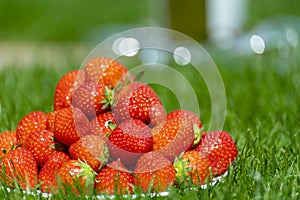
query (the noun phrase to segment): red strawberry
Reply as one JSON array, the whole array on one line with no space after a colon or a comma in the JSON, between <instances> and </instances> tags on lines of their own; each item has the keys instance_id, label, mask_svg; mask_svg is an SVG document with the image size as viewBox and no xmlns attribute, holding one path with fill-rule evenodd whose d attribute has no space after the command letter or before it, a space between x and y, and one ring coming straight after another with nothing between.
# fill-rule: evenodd
<instances>
[{"instance_id":1,"label":"red strawberry","mask_svg":"<svg viewBox=\"0 0 300 200\"><path fill-rule=\"evenodd\" d=\"M1 162L1 178L8 186L12 186L15 184L19 184L23 189L34 188L35 188L37 181L38 168L35 160L33 156L30 151L27 150L22 148L18 148L16 149L11 151L4 156Z\"/></svg>"},{"instance_id":2,"label":"red strawberry","mask_svg":"<svg viewBox=\"0 0 300 200\"><path fill-rule=\"evenodd\" d=\"M97 115L110 109L110 103L112 96L113 95L111 90L110 90L103 84L102 83L96 84L92 82L87 82L79 87L74 93L73 97L73 106L81 109L88 117L89 118L95 117Z\"/></svg>"},{"instance_id":3,"label":"red strawberry","mask_svg":"<svg viewBox=\"0 0 300 200\"><path fill-rule=\"evenodd\" d=\"M7 131L0 134L0 157L4 156L4 154L8 152L18 145L16 134L16 131L12 130L13 131Z\"/></svg>"},{"instance_id":4,"label":"red strawberry","mask_svg":"<svg viewBox=\"0 0 300 200\"><path fill-rule=\"evenodd\" d=\"M193 150L191 151L187 151L183 153L180 157L176 159L174 163L174 167L176 171L176 179L178 183L179 184L183 184L185 185L190 179L194 184L198 184L200 185L205 183L210 176L210 168L208 160L206 156L198 151Z\"/></svg>"},{"instance_id":5,"label":"red strawberry","mask_svg":"<svg viewBox=\"0 0 300 200\"><path fill-rule=\"evenodd\" d=\"M199 117L194 113L190 111L186 110L176 110L169 112L167 116L167 120L168 120L172 119L177 118L181 120L185 120L189 122L188 123L192 124L194 132L194 140L193 147L194 147L200 142L202 129L202 122L201 122Z\"/></svg>"},{"instance_id":6,"label":"red strawberry","mask_svg":"<svg viewBox=\"0 0 300 200\"><path fill-rule=\"evenodd\" d=\"M92 134L101 135L105 135L109 136L112 132L113 129L116 128L116 121L114 118L112 113L110 112L107 112L97 115L97 117L93 118L90 123L91 131Z\"/></svg>"},{"instance_id":7,"label":"red strawberry","mask_svg":"<svg viewBox=\"0 0 300 200\"><path fill-rule=\"evenodd\" d=\"M54 133L54 138L63 144L70 146L72 143L76 142L79 138L84 136L90 134L89 120L87 118L81 110L77 108L67 107L69 108L66 108L54 111L48 114L47 128Z\"/></svg>"},{"instance_id":8,"label":"red strawberry","mask_svg":"<svg viewBox=\"0 0 300 200\"><path fill-rule=\"evenodd\" d=\"M121 194L132 193L133 191L133 183L134 183L132 174L130 174L123 164L119 161L114 161L100 171L96 177L95 186L95 191L98 193L107 193L111 195L115 194L116 193Z\"/></svg>"},{"instance_id":9,"label":"red strawberry","mask_svg":"<svg viewBox=\"0 0 300 200\"><path fill-rule=\"evenodd\" d=\"M149 187L151 187L152 185L154 191L162 191L169 187L173 185L175 181L175 171L171 161L164 157L160 154L157 152L153 151L145 154L140 157L134 169L134 184L139 187L144 191L148 191Z\"/></svg>"},{"instance_id":10,"label":"red strawberry","mask_svg":"<svg viewBox=\"0 0 300 200\"><path fill-rule=\"evenodd\" d=\"M56 86L54 100L54 110L56 110L69 107L72 105L72 97L74 92L78 87L84 83L85 79L85 74L83 70L74 70L65 74L59 81Z\"/></svg>"},{"instance_id":11,"label":"red strawberry","mask_svg":"<svg viewBox=\"0 0 300 200\"><path fill-rule=\"evenodd\" d=\"M195 139L193 126L189 120L184 120L180 118L168 118L165 124L161 124L157 126L152 129L153 141L153 150L162 152L161 153L165 156L172 161L177 157L183 152L187 150L192 146Z\"/></svg>"},{"instance_id":12,"label":"red strawberry","mask_svg":"<svg viewBox=\"0 0 300 200\"><path fill-rule=\"evenodd\" d=\"M114 116L118 123L122 122L131 118L140 120L147 124L150 124L150 126L154 126L160 123L165 119L166 115L163 107L161 102L156 94L152 89L152 88L147 85L143 83L138 82L134 82L125 86L118 91L116 95L116 102L113 108L113 112Z\"/></svg>"},{"instance_id":13,"label":"red strawberry","mask_svg":"<svg viewBox=\"0 0 300 200\"><path fill-rule=\"evenodd\" d=\"M103 136L97 135L87 135L83 137L82 137L76 142L71 145L69 149L70 154L73 159L77 159L83 161L84 161L92 167L94 171L98 171L107 163L109 156L108 148L107 147L103 138Z\"/></svg>"},{"instance_id":14,"label":"red strawberry","mask_svg":"<svg viewBox=\"0 0 300 200\"><path fill-rule=\"evenodd\" d=\"M167 118L168 119L175 118L179 118L183 120L187 120L194 125L196 125L199 129L202 128L202 124L199 117L194 113L190 111L186 110L175 110L168 113Z\"/></svg>"},{"instance_id":15,"label":"red strawberry","mask_svg":"<svg viewBox=\"0 0 300 200\"><path fill-rule=\"evenodd\" d=\"M194 149L202 153L207 155L210 165L211 166L213 175L219 175L224 173L228 168L233 161L234 161L238 154L238 151L235 143L233 139L229 133L222 131L216 131L205 134L205 135L201 140L200 144Z\"/></svg>"},{"instance_id":16,"label":"red strawberry","mask_svg":"<svg viewBox=\"0 0 300 200\"><path fill-rule=\"evenodd\" d=\"M127 72L127 69L121 64L109 58L101 57L97 57L90 60L85 64L84 69L86 75L86 79L88 82L92 82L98 84L98 83L103 84L111 89L115 88L117 84Z\"/></svg>"},{"instance_id":17,"label":"red strawberry","mask_svg":"<svg viewBox=\"0 0 300 200\"><path fill-rule=\"evenodd\" d=\"M77 160L69 160L60 168L58 172L59 176L59 180L62 182L63 186L70 187L74 192L78 193L82 193L91 194L94 190L94 182L96 174L91 167L87 164L81 161Z\"/></svg>"},{"instance_id":18,"label":"red strawberry","mask_svg":"<svg viewBox=\"0 0 300 200\"><path fill-rule=\"evenodd\" d=\"M52 190L56 190L58 185L57 181L58 171L63 164L69 160L70 160L70 157L66 154L62 152L53 152L55 153L51 154L49 158L45 164L41 169L39 173L39 183L41 184L41 188L42 192L49 192Z\"/></svg>"},{"instance_id":19,"label":"red strawberry","mask_svg":"<svg viewBox=\"0 0 300 200\"><path fill-rule=\"evenodd\" d=\"M137 159L141 153L145 153L152 150L153 145L153 141L152 137L151 130L145 123L137 119L130 119L125 121L115 128L112 132L109 137L109 143L110 151L111 155L114 160L120 159L120 161L130 168L134 165Z\"/></svg>"},{"instance_id":20,"label":"red strawberry","mask_svg":"<svg viewBox=\"0 0 300 200\"><path fill-rule=\"evenodd\" d=\"M45 164L51 154L56 151L56 147L58 144L54 139L54 133L46 130L43 130L39 132L34 132L29 136L27 141L23 144L23 147L30 151L33 155L39 167Z\"/></svg>"},{"instance_id":21,"label":"red strawberry","mask_svg":"<svg viewBox=\"0 0 300 200\"><path fill-rule=\"evenodd\" d=\"M16 134L18 141L18 143L22 145L28 138L33 132L39 132L45 129L46 129L47 114L46 114L43 112L37 111L33 111L35 112L32 112L23 117L18 124L16 130Z\"/></svg>"}]
</instances>

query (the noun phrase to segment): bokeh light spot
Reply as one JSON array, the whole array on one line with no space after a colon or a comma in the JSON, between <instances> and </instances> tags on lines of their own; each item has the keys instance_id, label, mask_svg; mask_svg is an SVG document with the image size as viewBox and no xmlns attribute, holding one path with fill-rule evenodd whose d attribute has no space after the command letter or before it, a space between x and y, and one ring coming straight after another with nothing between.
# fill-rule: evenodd
<instances>
[{"instance_id":1,"label":"bokeh light spot","mask_svg":"<svg viewBox=\"0 0 300 200\"><path fill-rule=\"evenodd\" d=\"M177 47L174 51L174 59L177 64L182 65L186 65L191 62L191 54L190 50L185 47Z\"/></svg>"},{"instance_id":2,"label":"bokeh light spot","mask_svg":"<svg viewBox=\"0 0 300 200\"><path fill-rule=\"evenodd\" d=\"M136 55L138 52L140 48L140 44L139 41L134 38L125 38L120 41L119 46L118 48L121 54L122 55L130 57Z\"/></svg>"},{"instance_id":3,"label":"bokeh light spot","mask_svg":"<svg viewBox=\"0 0 300 200\"><path fill-rule=\"evenodd\" d=\"M121 56L122 55L119 49L119 48L121 41L122 41L127 38L123 37L119 37L121 38L116 39L113 44L112 47L113 50L116 55Z\"/></svg>"},{"instance_id":4,"label":"bokeh light spot","mask_svg":"<svg viewBox=\"0 0 300 200\"><path fill-rule=\"evenodd\" d=\"M255 52L253 53L259 54L263 54L265 50L265 43L262 37L257 35L252 35L250 39L250 43L251 49Z\"/></svg>"}]
</instances>

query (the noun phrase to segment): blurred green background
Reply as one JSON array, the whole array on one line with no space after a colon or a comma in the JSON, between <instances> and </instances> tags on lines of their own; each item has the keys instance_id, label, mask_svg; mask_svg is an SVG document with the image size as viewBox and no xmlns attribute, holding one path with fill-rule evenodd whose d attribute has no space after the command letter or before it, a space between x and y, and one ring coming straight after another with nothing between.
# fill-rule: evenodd
<instances>
[{"instance_id":1,"label":"blurred green background","mask_svg":"<svg viewBox=\"0 0 300 200\"><path fill-rule=\"evenodd\" d=\"M297 18L292 22L292 35L297 41L291 41L298 46L300 27L299 10L300 2L296 0L289 0L278 2L270 0L229 0L225 1L217 0L192 0L185 2L178 0L135 0L127 1L117 0L109 1L99 0L81 1L77 0L73 1L63 0L42 1L32 0L25 1L11 0L0 0L0 67L13 64L24 66L30 66L34 64L63 66L81 62L90 51L98 44L110 36L129 29L137 27L153 26L164 27L180 31L205 45L212 55L217 52L215 56L219 56L218 50L229 50L233 55L245 52L249 54L249 34L255 34L255 28L268 19L270 22L263 26L267 30L259 30L262 34L271 33L272 37L266 36L265 41L271 44L266 44L266 48L283 48L283 53L278 54L286 55L286 41L274 44L272 36L287 30L282 24L287 24L284 20L275 27L273 23L277 24L279 18L290 20L290 18ZM287 39L277 36L276 41ZM293 29L297 25L297 30Z\"/></svg>"},{"instance_id":2,"label":"blurred green background","mask_svg":"<svg viewBox=\"0 0 300 200\"><path fill-rule=\"evenodd\" d=\"M172 24L181 24L180 20L184 21L187 31L191 25L198 26L205 14L205 10L202 6L208 6L210 1L194 0L182 3L177 0L171 1L161 0L133 0L129 1L115 0L110 1L98 0L82 1L76 0L72 1L66 0L39 1L35 0L20 1L15 0L0 0L0 41L8 40L29 41L38 41L43 42L47 41L56 42L88 42L100 36L104 37L117 31L124 30L134 27L149 26L162 26L171 28ZM299 15L300 2L296 0L277 1L271 0L241 0L246 6L245 13L246 17L242 24L242 30L245 31L249 30L266 18L273 16L284 15ZM177 19L177 22L172 23L172 17ZM176 11L175 15L180 16L176 18L171 15ZM235 2L230 0L225 2ZM191 16L195 18L188 18Z\"/></svg>"},{"instance_id":3,"label":"blurred green background","mask_svg":"<svg viewBox=\"0 0 300 200\"><path fill-rule=\"evenodd\" d=\"M4 0L0 0L0 7L1 10L0 15L1 27L0 34L1 40L16 40L39 41L64 42L83 41L89 41L93 35L97 33L102 34L109 34L108 32L103 33L103 27L114 26L118 29L123 27L140 26L149 25L149 20L151 19L151 15L149 7L150 1L141 1L135 0L129 1L105 1L101 0L81 1L76 0L74 1L62 0L44 1L28 0L30 1Z\"/></svg>"}]
</instances>

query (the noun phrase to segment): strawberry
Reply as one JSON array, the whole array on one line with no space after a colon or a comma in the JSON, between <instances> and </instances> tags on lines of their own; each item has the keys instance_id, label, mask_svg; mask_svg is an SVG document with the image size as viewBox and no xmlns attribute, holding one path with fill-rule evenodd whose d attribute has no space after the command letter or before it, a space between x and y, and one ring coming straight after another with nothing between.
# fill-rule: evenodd
<instances>
[{"instance_id":1,"label":"strawberry","mask_svg":"<svg viewBox=\"0 0 300 200\"><path fill-rule=\"evenodd\" d=\"M172 186L175 182L175 170L172 164L172 162L167 159L157 152L153 151L151 151L141 156L137 162L137 163L134 169L134 182L135 186L139 187L144 191L148 191L148 190L151 186L153 190L159 192L159 191L163 191L168 187Z\"/></svg>"},{"instance_id":2,"label":"strawberry","mask_svg":"<svg viewBox=\"0 0 300 200\"><path fill-rule=\"evenodd\" d=\"M160 123L164 120L166 116L165 111L159 98L155 92L153 91L151 87L143 83L137 82L133 82L123 87L116 93L115 98L115 104L112 109L113 109L113 113L115 118L118 123L120 123L131 118L140 120L147 124L148 124L152 127Z\"/></svg>"},{"instance_id":3,"label":"strawberry","mask_svg":"<svg viewBox=\"0 0 300 200\"><path fill-rule=\"evenodd\" d=\"M112 113L110 112L107 112L97 115L97 117L93 118L90 123L91 131L92 134L101 135L105 135L109 136L112 132L113 129L116 128L116 121L114 118Z\"/></svg>"},{"instance_id":4,"label":"strawberry","mask_svg":"<svg viewBox=\"0 0 300 200\"><path fill-rule=\"evenodd\" d=\"M167 119L175 118L179 118L183 120L187 120L191 122L192 124L197 126L198 129L202 128L202 122L201 122L199 117L194 113L190 111L186 110L173 110L175 111L171 111L167 116Z\"/></svg>"},{"instance_id":5,"label":"strawberry","mask_svg":"<svg viewBox=\"0 0 300 200\"><path fill-rule=\"evenodd\" d=\"M38 170L37 164L31 152L23 148L18 148L9 152L2 158L1 165L1 178L8 186L12 186L16 184L20 185L22 189L36 188L35 187L37 182L37 178Z\"/></svg>"},{"instance_id":6,"label":"strawberry","mask_svg":"<svg viewBox=\"0 0 300 200\"><path fill-rule=\"evenodd\" d=\"M39 111L34 111L24 116L20 121L17 126L16 130L16 134L18 142L21 146L24 143L33 132L39 132L45 129L46 129L47 114L43 112Z\"/></svg>"},{"instance_id":7,"label":"strawberry","mask_svg":"<svg viewBox=\"0 0 300 200\"><path fill-rule=\"evenodd\" d=\"M165 156L172 161L177 157L183 152L187 150L192 146L195 139L193 126L189 120L185 120L181 118L168 118L165 124L161 124L156 126L152 129L153 141L153 150L162 152L161 153Z\"/></svg>"},{"instance_id":8,"label":"strawberry","mask_svg":"<svg viewBox=\"0 0 300 200\"><path fill-rule=\"evenodd\" d=\"M69 107L72 105L72 97L74 92L78 87L84 83L85 79L85 74L83 70L74 70L65 74L58 82L56 86L54 98L54 110L56 110Z\"/></svg>"},{"instance_id":9,"label":"strawberry","mask_svg":"<svg viewBox=\"0 0 300 200\"><path fill-rule=\"evenodd\" d=\"M96 174L91 167L87 164L81 161L77 160L73 160L71 159L62 165L58 172L60 182L61 181L63 185L63 186L68 187L74 192L79 193L92 194L94 190L94 182Z\"/></svg>"},{"instance_id":10,"label":"strawberry","mask_svg":"<svg viewBox=\"0 0 300 200\"><path fill-rule=\"evenodd\" d=\"M109 88L111 89L115 88L117 84L123 77L127 72L127 69L121 64L120 63L109 58L103 57L97 57L90 60L85 64L84 69L86 76L86 81L91 82L98 84L103 84Z\"/></svg>"},{"instance_id":11,"label":"strawberry","mask_svg":"<svg viewBox=\"0 0 300 200\"><path fill-rule=\"evenodd\" d=\"M6 153L13 149L14 147L18 146L17 138L16 135L16 131L12 130L13 131L7 131L0 134L0 159Z\"/></svg>"},{"instance_id":12,"label":"strawberry","mask_svg":"<svg viewBox=\"0 0 300 200\"><path fill-rule=\"evenodd\" d=\"M130 119L125 121L115 128L109 136L109 143L108 143L110 150L111 155L114 160L120 159L120 161L124 163L127 167L134 166L137 159L141 153L145 153L152 150L153 142L151 130L145 123L137 119Z\"/></svg>"},{"instance_id":13,"label":"strawberry","mask_svg":"<svg viewBox=\"0 0 300 200\"><path fill-rule=\"evenodd\" d=\"M96 84L92 82L87 82L79 87L74 93L73 98L72 96L73 101L72 103L74 107L80 108L87 116L88 118L92 118L101 113L106 111L110 109L110 104L113 93L103 84L102 83Z\"/></svg>"},{"instance_id":14,"label":"strawberry","mask_svg":"<svg viewBox=\"0 0 300 200\"><path fill-rule=\"evenodd\" d=\"M228 168L233 161L234 161L238 154L238 150L234 141L230 134L226 132L222 131L216 131L205 134L205 135L201 140L199 144L195 149L195 150L207 155L210 165L212 169L212 174L215 175L219 175L224 173Z\"/></svg>"},{"instance_id":15,"label":"strawberry","mask_svg":"<svg viewBox=\"0 0 300 200\"><path fill-rule=\"evenodd\" d=\"M47 130L43 130L39 132L34 132L29 136L27 141L23 144L23 147L30 151L33 155L39 167L45 164L51 154L56 151L55 147L59 144L54 140L54 133Z\"/></svg>"},{"instance_id":16,"label":"strawberry","mask_svg":"<svg viewBox=\"0 0 300 200\"><path fill-rule=\"evenodd\" d=\"M120 194L132 193L133 191L133 175L129 173L125 166L119 161L114 161L100 171L96 177L95 186L95 191L98 193L107 193L111 195L115 193Z\"/></svg>"},{"instance_id":17,"label":"strawberry","mask_svg":"<svg viewBox=\"0 0 300 200\"><path fill-rule=\"evenodd\" d=\"M58 183L57 184L57 179L58 171L63 164L69 160L70 160L70 157L66 154L62 152L53 152L55 153L51 154L44 166L40 170L38 178L39 178L39 183L41 184L41 188L42 192L50 192L50 190L54 190L57 189Z\"/></svg>"},{"instance_id":18,"label":"strawberry","mask_svg":"<svg viewBox=\"0 0 300 200\"><path fill-rule=\"evenodd\" d=\"M190 148L194 147L200 142L201 138L201 133L203 128L202 127L202 122L201 122L199 117L194 113L190 111L186 110L175 110L168 113L167 118L167 120L171 120L172 119L177 118L181 120L185 120L192 124L194 132L194 142L192 147Z\"/></svg>"},{"instance_id":19,"label":"strawberry","mask_svg":"<svg viewBox=\"0 0 300 200\"><path fill-rule=\"evenodd\" d=\"M76 142L72 144L69 148L69 150L70 154L73 159L78 159L84 161L92 167L94 171L98 171L107 163L109 156L108 148L107 147L103 138L103 136L97 135L87 135L83 137L82 137Z\"/></svg>"},{"instance_id":20,"label":"strawberry","mask_svg":"<svg viewBox=\"0 0 300 200\"><path fill-rule=\"evenodd\" d=\"M48 130L52 131L54 134L54 138L58 141L68 146L77 141L82 136L90 134L89 120L88 119L80 109L71 107L67 107L69 108L66 108L54 111L48 114L47 126Z\"/></svg>"},{"instance_id":21,"label":"strawberry","mask_svg":"<svg viewBox=\"0 0 300 200\"><path fill-rule=\"evenodd\" d=\"M184 185L190 181L190 180L195 184L196 184L200 185L205 183L210 176L210 168L209 164L208 159L205 155L200 152L193 150L189 151L187 151L183 153L177 158L176 159L174 163L174 167L176 171L176 180L178 184L182 184Z\"/></svg>"}]
</instances>

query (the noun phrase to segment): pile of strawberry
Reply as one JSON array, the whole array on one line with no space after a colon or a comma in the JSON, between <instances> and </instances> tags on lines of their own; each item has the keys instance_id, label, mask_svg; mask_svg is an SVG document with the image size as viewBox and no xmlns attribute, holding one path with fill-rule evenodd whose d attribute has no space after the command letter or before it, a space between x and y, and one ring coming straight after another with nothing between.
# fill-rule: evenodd
<instances>
[{"instance_id":1,"label":"pile of strawberry","mask_svg":"<svg viewBox=\"0 0 300 200\"><path fill-rule=\"evenodd\" d=\"M31 112L22 118L14 131L5 132L0 135L1 181L8 187L20 187L24 189L37 188L45 192L55 192L59 189L69 188L76 193L83 192L87 194L96 193L120 194L133 193L135 187L143 191L149 191L149 186L153 192L164 191L171 186L185 185L191 183L200 185L209 182L212 178L223 174L238 155L237 148L230 134L223 131L203 132L202 124L198 116L191 111L183 110L175 110L167 114L158 96L148 85L134 80L123 65L111 59L102 57L96 57L85 64L84 69L71 71L65 74L59 81L56 87L54 98L54 110L49 113L38 111Z\"/></svg>"}]
</instances>

